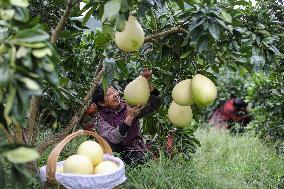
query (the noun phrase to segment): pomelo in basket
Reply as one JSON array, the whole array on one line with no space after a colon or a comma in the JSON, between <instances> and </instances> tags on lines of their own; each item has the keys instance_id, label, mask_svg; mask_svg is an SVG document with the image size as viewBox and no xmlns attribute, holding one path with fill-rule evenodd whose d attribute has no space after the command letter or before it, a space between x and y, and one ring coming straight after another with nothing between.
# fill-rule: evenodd
<instances>
[{"instance_id":1,"label":"pomelo in basket","mask_svg":"<svg viewBox=\"0 0 284 189\"><path fill-rule=\"evenodd\" d=\"M88 140L80 144L77 151L77 154L84 155L88 157L92 162L92 163L94 166L100 163L103 159L103 150L99 143L96 142L92 140Z\"/></svg>"},{"instance_id":2,"label":"pomelo in basket","mask_svg":"<svg viewBox=\"0 0 284 189\"><path fill-rule=\"evenodd\" d=\"M93 172L93 166L92 162L87 156L81 155L76 154L69 157L64 161L63 170L64 173L70 173L74 174L85 175L92 174Z\"/></svg>"},{"instance_id":3,"label":"pomelo in basket","mask_svg":"<svg viewBox=\"0 0 284 189\"><path fill-rule=\"evenodd\" d=\"M115 163L111 161L106 160L104 161L103 161L96 166L94 168L93 174L106 174L111 173L117 170L118 169L118 165Z\"/></svg>"}]
</instances>

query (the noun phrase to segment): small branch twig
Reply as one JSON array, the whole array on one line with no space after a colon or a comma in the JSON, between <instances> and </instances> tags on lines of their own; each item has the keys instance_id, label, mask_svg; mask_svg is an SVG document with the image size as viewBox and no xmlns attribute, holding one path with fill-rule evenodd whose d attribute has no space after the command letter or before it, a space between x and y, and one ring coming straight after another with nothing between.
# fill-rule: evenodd
<instances>
[{"instance_id":1,"label":"small branch twig","mask_svg":"<svg viewBox=\"0 0 284 189\"><path fill-rule=\"evenodd\" d=\"M166 31L155 34L151 36L146 37L144 41L144 43L150 42L155 39L164 37L170 34L179 32L186 33L188 32L183 28L179 27L174 27Z\"/></svg>"},{"instance_id":2,"label":"small branch twig","mask_svg":"<svg viewBox=\"0 0 284 189\"><path fill-rule=\"evenodd\" d=\"M71 13L72 5L73 7L72 2L74 0L67 0L66 3L66 8L63 15L62 16L55 29L52 34L51 39L51 43L54 44L55 44L58 38L59 33L61 32L64 27L65 24L69 17Z\"/></svg>"},{"instance_id":3,"label":"small branch twig","mask_svg":"<svg viewBox=\"0 0 284 189\"><path fill-rule=\"evenodd\" d=\"M60 141L70 133L78 124L82 118L83 115L87 108L90 104L91 102L90 100L94 93L96 88L102 77L104 73L106 67L98 65L98 67L96 71L95 72L94 77L91 88L84 99L84 101L82 105L78 107L76 111L75 110L75 114L68 123L65 127L65 128L62 132L55 134L57 135L48 136L47 139L37 146L37 149L40 154L41 154L45 151L47 147Z\"/></svg>"},{"instance_id":4,"label":"small branch twig","mask_svg":"<svg viewBox=\"0 0 284 189\"><path fill-rule=\"evenodd\" d=\"M12 124L12 126L14 134L14 138L16 142L16 143L21 144L26 144L24 140L24 134L22 129L20 125L16 124Z\"/></svg>"},{"instance_id":5,"label":"small branch twig","mask_svg":"<svg viewBox=\"0 0 284 189\"><path fill-rule=\"evenodd\" d=\"M36 140L34 140L34 139L37 134L36 130L35 129L37 123L39 111L38 107L39 97L33 96L32 96L30 100L30 107L29 112L30 114L28 120L27 138L27 141L25 141L29 143Z\"/></svg>"}]
</instances>

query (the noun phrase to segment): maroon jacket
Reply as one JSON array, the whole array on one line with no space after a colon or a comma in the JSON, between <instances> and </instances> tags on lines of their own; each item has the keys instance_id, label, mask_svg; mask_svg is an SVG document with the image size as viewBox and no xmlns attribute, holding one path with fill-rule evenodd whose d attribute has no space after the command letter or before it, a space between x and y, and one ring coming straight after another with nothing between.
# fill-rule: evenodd
<instances>
[{"instance_id":1,"label":"maroon jacket","mask_svg":"<svg viewBox=\"0 0 284 189\"><path fill-rule=\"evenodd\" d=\"M151 113L157 109L161 104L161 99L158 95L157 89L155 93L152 92L148 102L146 106L141 110L139 114L135 119L130 127L124 123L124 121L127 115L127 104L122 101L118 109L111 109L107 107L102 107L97 114L98 118L97 130L99 135L106 139L108 142L112 143L111 146L115 145L124 148L122 149L129 148L136 148L137 140L142 149L144 145L142 136L140 130L138 119L139 119ZM94 122L92 125L96 125Z\"/></svg>"}]
</instances>

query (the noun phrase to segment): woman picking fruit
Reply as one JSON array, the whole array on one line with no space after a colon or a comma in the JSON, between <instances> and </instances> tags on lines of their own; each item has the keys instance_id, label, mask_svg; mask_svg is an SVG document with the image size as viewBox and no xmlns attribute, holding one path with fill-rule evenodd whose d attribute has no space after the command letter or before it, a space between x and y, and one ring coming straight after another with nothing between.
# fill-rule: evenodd
<instances>
[{"instance_id":1,"label":"woman picking fruit","mask_svg":"<svg viewBox=\"0 0 284 189\"><path fill-rule=\"evenodd\" d=\"M93 97L93 101L97 108L97 114L98 120L97 124L94 118L90 125L95 128L95 124L99 135L103 137L109 144L114 152L118 152L121 153L123 161L128 164L134 163L136 164L143 163L145 159L145 144L140 132L139 119L155 111L161 105L161 100L158 90L154 88L150 82L153 73L147 69L144 69L143 74L128 85L131 87L126 87L124 94L125 101L121 100L118 91L111 87L109 87L105 94L101 85L98 86ZM148 97L143 96L141 101L138 96L143 93L147 94L147 89L149 93ZM132 99L138 99L139 104L135 103ZM140 103L146 98L145 105Z\"/></svg>"}]
</instances>

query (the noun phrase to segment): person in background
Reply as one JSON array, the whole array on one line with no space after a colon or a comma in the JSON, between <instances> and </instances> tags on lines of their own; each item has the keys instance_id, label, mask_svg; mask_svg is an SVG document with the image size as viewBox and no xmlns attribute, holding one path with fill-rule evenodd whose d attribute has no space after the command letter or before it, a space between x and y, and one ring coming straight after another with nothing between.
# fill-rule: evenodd
<instances>
[{"instance_id":1,"label":"person in background","mask_svg":"<svg viewBox=\"0 0 284 189\"><path fill-rule=\"evenodd\" d=\"M145 69L142 75L148 80L150 89L150 95L147 105L140 105L133 107L129 106L125 101L121 100L118 91L113 88L114 87L109 87L105 94L101 85L98 86L94 94L93 99L93 110L95 107L97 114L97 119L93 119L86 127L85 129L91 130L96 127L98 134L104 138L109 144L114 152L119 152L123 161L128 164L139 164L144 163L145 157L146 147L141 134L138 120L143 117L153 112L158 109L161 104L161 99L159 95L159 91L153 87L153 86L150 82L152 74L148 69Z\"/></svg>"},{"instance_id":2,"label":"person in background","mask_svg":"<svg viewBox=\"0 0 284 189\"><path fill-rule=\"evenodd\" d=\"M215 110L209 119L209 123L213 125L214 128L219 129L229 129L232 127L233 123L238 123L245 126L246 125L251 121L251 115L249 115L248 110L248 104L246 103L240 98L235 97L228 100L224 103L223 103L218 107Z\"/></svg>"}]
</instances>

